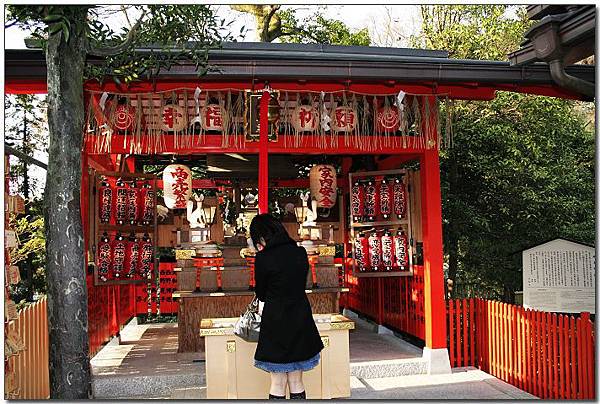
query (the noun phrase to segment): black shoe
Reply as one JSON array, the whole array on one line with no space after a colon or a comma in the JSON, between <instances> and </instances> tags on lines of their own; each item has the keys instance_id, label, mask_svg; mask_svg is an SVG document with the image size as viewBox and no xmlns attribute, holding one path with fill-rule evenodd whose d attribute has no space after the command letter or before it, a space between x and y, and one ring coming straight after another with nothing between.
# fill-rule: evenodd
<instances>
[{"instance_id":1,"label":"black shoe","mask_svg":"<svg viewBox=\"0 0 600 404\"><path fill-rule=\"evenodd\" d=\"M290 399L296 399L305 400L306 398L306 393L307 392L303 391L299 393L290 393Z\"/></svg>"},{"instance_id":2,"label":"black shoe","mask_svg":"<svg viewBox=\"0 0 600 404\"><path fill-rule=\"evenodd\" d=\"M286 399L286 397L284 396L280 396L269 394L269 398L270 400L273 399Z\"/></svg>"}]
</instances>

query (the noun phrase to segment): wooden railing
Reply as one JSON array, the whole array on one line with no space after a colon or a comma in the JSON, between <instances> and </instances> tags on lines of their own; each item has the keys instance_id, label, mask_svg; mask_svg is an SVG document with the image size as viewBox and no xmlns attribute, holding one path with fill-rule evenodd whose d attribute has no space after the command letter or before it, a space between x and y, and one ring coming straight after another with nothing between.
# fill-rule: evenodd
<instances>
[{"instance_id":1,"label":"wooden railing","mask_svg":"<svg viewBox=\"0 0 600 404\"><path fill-rule=\"evenodd\" d=\"M594 329L589 313L583 313L577 318L572 316L538 311L499 302L479 299L448 300L448 316L449 352L452 367L475 366L504 381L543 399L595 399Z\"/></svg>"},{"instance_id":2,"label":"wooden railing","mask_svg":"<svg viewBox=\"0 0 600 404\"><path fill-rule=\"evenodd\" d=\"M9 358L8 371L14 374L17 389L7 398L14 399L49 399L49 346L47 314L47 302L45 297L19 311L18 318L10 322L9 329L14 330L24 342L25 350L16 355Z\"/></svg>"}]
</instances>

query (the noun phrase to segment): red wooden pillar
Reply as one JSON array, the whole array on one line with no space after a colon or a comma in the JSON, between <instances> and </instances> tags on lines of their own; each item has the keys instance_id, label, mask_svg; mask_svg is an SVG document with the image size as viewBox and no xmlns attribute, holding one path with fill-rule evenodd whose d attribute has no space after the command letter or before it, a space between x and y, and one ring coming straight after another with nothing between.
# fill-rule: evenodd
<instances>
[{"instance_id":1,"label":"red wooden pillar","mask_svg":"<svg viewBox=\"0 0 600 404\"><path fill-rule=\"evenodd\" d=\"M260 113L259 152L258 194L259 214L266 213L268 212L268 140L269 133L268 110L268 106L270 98L270 93L264 90L260 102Z\"/></svg>"},{"instance_id":2,"label":"red wooden pillar","mask_svg":"<svg viewBox=\"0 0 600 404\"><path fill-rule=\"evenodd\" d=\"M446 342L447 332L446 327L444 289L442 232L441 198L438 149L431 149L423 152L421 159L421 208L423 218L422 222L424 263L423 267L424 273L424 302L425 336L426 347L433 349L446 348Z\"/></svg>"}]
</instances>

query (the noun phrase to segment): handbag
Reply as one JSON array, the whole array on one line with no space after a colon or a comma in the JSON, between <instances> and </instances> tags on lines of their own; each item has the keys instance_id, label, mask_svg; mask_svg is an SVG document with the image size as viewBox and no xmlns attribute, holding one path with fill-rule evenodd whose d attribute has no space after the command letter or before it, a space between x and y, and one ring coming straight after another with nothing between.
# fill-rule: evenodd
<instances>
[{"instance_id":1,"label":"handbag","mask_svg":"<svg viewBox=\"0 0 600 404\"><path fill-rule=\"evenodd\" d=\"M240 317L234 326L234 334L248 342L258 342L260 330L261 317L259 313L259 300L255 295L253 299L247 307L246 310Z\"/></svg>"}]
</instances>

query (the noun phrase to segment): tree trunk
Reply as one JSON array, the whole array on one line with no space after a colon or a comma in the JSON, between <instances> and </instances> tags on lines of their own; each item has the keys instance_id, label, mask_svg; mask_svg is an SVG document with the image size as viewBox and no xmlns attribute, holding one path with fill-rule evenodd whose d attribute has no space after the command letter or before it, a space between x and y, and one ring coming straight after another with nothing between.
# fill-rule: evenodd
<instances>
[{"instance_id":1,"label":"tree trunk","mask_svg":"<svg viewBox=\"0 0 600 404\"><path fill-rule=\"evenodd\" d=\"M31 254L29 254L25 261L25 271L27 275L27 289L26 300L32 303L34 294L33 281L33 267ZM27 218L30 212L29 203L30 187L29 182L28 165L26 161L22 159L23 175L23 194L25 201L25 209L24 213ZM23 122L23 128L22 149L25 154L29 154L28 151L28 122L27 107L24 107ZM30 234L26 233L24 236L29 239Z\"/></svg>"},{"instance_id":2,"label":"tree trunk","mask_svg":"<svg viewBox=\"0 0 600 404\"><path fill-rule=\"evenodd\" d=\"M84 262L84 245L80 205L81 167L81 154L84 123L83 74L86 52L86 34L84 28L86 24L87 7L72 7L70 11L71 25L69 42L65 43L62 34L52 35L48 40L46 53L48 92L49 156L45 194L46 203L45 218L48 285L48 312L50 347L49 360L50 398L68 400L89 398L90 378L87 303L87 293Z\"/></svg>"}]
</instances>

